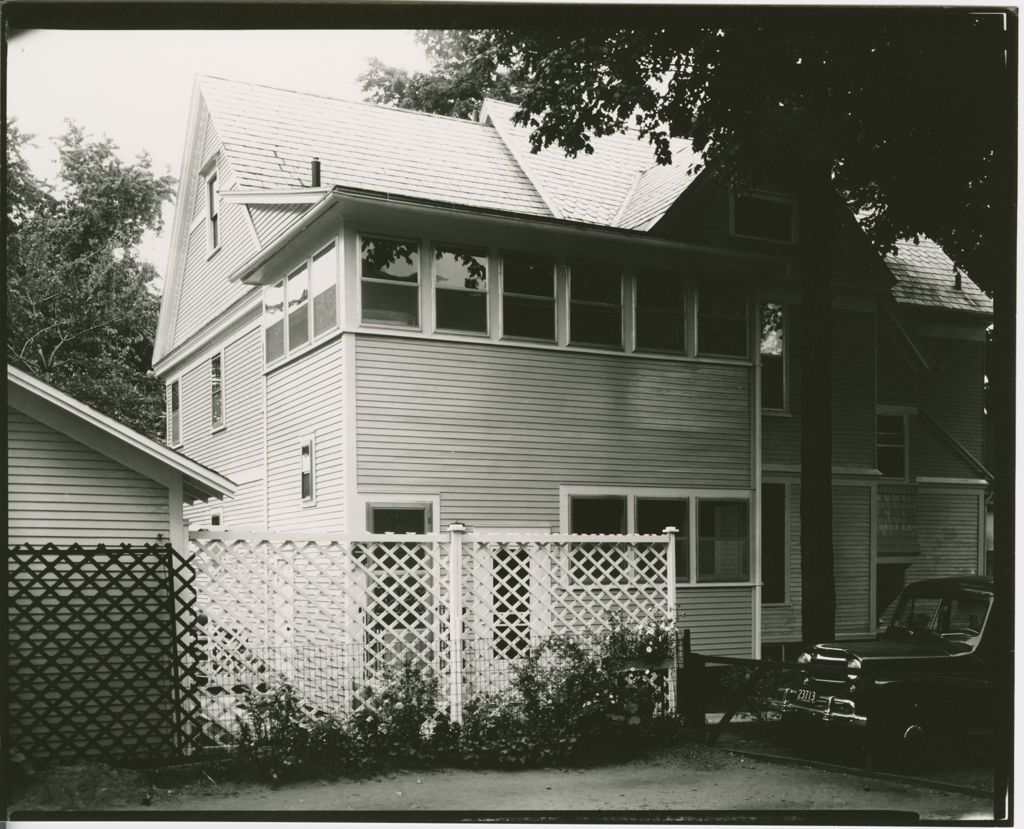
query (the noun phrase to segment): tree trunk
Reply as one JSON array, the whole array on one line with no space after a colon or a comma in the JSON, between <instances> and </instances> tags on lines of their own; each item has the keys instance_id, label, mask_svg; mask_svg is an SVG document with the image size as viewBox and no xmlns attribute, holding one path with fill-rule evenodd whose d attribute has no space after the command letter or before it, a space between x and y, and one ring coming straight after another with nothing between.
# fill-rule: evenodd
<instances>
[{"instance_id":1,"label":"tree trunk","mask_svg":"<svg viewBox=\"0 0 1024 829\"><path fill-rule=\"evenodd\" d=\"M831 253L834 223L833 195L827 168L815 165L805 173L800 216L801 252L800 355L801 389L801 494L800 503L802 600L801 617L802 640L806 644L833 640L835 633L835 599L832 521L831 347L832 323Z\"/></svg>"}]
</instances>

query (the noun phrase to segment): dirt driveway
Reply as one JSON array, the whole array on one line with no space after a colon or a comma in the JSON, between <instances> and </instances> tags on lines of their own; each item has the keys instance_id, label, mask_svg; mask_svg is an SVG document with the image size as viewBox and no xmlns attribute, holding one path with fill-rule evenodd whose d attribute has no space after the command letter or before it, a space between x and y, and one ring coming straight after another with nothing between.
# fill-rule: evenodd
<instances>
[{"instance_id":1,"label":"dirt driveway","mask_svg":"<svg viewBox=\"0 0 1024 829\"><path fill-rule=\"evenodd\" d=\"M813 768L788 766L742 758L726 751L703 746L683 745L628 763L572 770L487 771L445 770L394 774L375 779L306 782L271 788L259 785L193 784L177 792L158 793L150 808L160 812L197 811L309 811L333 813L375 811L422 813L426 820L433 811L462 811L478 814L494 811L554 813L564 811L778 810L783 811L834 810L893 810L914 813L926 820L991 819L992 800L877 780ZM124 805L137 810L138 803Z\"/></svg>"}]
</instances>

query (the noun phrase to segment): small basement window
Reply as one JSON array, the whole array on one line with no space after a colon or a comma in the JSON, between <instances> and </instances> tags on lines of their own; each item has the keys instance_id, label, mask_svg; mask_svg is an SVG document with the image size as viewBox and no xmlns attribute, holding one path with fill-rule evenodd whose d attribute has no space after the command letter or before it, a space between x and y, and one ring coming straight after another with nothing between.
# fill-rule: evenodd
<instances>
[{"instance_id":1,"label":"small basement window","mask_svg":"<svg viewBox=\"0 0 1024 829\"><path fill-rule=\"evenodd\" d=\"M367 323L412 327L419 327L419 247L417 242L364 237L360 239L361 287L361 321Z\"/></svg>"},{"instance_id":2,"label":"small basement window","mask_svg":"<svg viewBox=\"0 0 1024 829\"><path fill-rule=\"evenodd\" d=\"M379 534L426 534L432 532L432 506L426 503L367 503L367 528L370 533Z\"/></svg>"},{"instance_id":3,"label":"small basement window","mask_svg":"<svg viewBox=\"0 0 1024 829\"><path fill-rule=\"evenodd\" d=\"M434 251L434 271L436 298L436 328L445 330L487 334L488 329L487 287L488 281L488 264L486 250L469 248L437 246Z\"/></svg>"}]
</instances>

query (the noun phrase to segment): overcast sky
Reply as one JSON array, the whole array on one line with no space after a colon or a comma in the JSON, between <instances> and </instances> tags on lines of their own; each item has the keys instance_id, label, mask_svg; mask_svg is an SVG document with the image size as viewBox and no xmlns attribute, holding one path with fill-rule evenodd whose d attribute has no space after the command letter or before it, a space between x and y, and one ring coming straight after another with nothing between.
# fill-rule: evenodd
<instances>
[{"instance_id":1,"label":"overcast sky","mask_svg":"<svg viewBox=\"0 0 1024 829\"><path fill-rule=\"evenodd\" d=\"M411 31L350 30L314 31L82 31L36 30L9 34L7 93L8 116L16 119L20 130L36 136L26 155L36 175L51 179L56 169L56 153L52 139L64 131L64 119L73 119L91 135L111 137L129 160L148 150L156 172L180 175L188 107L195 75L205 74L358 100L362 97L357 79L370 55L410 70L423 70L430 65ZM171 210L165 212L165 229L159 238L147 238L143 252L162 274L167 264Z\"/></svg>"}]
</instances>

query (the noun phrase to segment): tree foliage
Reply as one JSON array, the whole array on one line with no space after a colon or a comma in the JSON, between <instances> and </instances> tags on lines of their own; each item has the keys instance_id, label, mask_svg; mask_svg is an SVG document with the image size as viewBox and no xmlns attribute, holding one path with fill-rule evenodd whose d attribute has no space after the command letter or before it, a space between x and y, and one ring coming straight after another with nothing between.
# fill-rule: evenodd
<instances>
[{"instance_id":1,"label":"tree foliage","mask_svg":"<svg viewBox=\"0 0 1024 829\"><path fill-rule=\"evenodd\" d=\"M159 274L152 265L139 259L138 248L145 232L162 228L161 206L174 196L174 178L155 175L145 154L132 163L122 161L111 139L90 140L81 128L68 121L66 133L57 140L60 166L55 188L33 177L22 152L30 138L8 123L7 298L7 361L150 437L162 438L164 428L162 384L149 371L159 306L154 284Z\"/></svg>"},{"instance_id":2,"label":"tree foliage","mask_svg":"<svg viewBox=\"0 0 1024 829\"><path fill-rule=\"evenodd\" d=\"M363 91L371 102L455 117L470 118L479 108L485 96L518 103L523 80L520 74L490 60L484 49L484 33L467 30L424 30L417 33L416 37L434 63L431 72L412 72L386 65L377 58L370 58L367 71L359 77Z\"/></svg>"}]
</instances>

